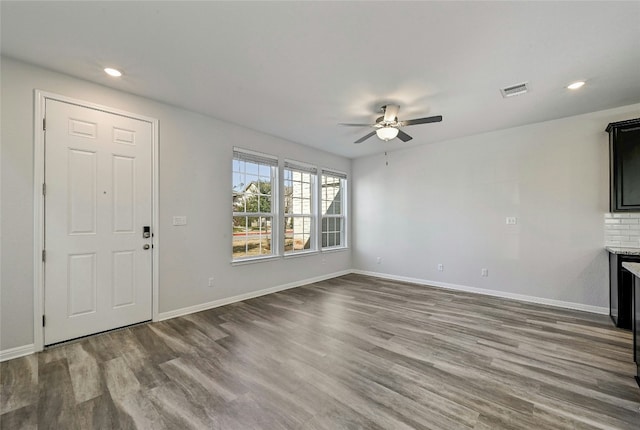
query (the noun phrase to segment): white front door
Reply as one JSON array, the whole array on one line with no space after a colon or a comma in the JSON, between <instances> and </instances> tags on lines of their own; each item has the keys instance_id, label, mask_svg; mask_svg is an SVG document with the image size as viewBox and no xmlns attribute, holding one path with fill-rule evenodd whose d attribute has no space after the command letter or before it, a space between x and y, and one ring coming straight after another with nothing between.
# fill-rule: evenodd
<instances>
[{"instance_id":1,"label":"white front door","mask_svg":"<svg viewBox=\"0 0 640 430\"><path fill-rule=\"evenodd\" d=\"M47 345L152 319L152 238L143 238L143 226L152 226L152 123L56 100L46 99L45 108L46 127L45 136L45 254L44 284L45 316L44 341Z\"/></svg>"}]
</instances>

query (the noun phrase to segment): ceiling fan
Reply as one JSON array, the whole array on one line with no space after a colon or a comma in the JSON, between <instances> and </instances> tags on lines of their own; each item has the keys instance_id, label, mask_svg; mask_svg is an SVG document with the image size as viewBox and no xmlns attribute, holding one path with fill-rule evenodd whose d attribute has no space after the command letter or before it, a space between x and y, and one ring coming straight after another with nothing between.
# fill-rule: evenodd
<instances>
[{"instance_id":1,"label":"ceiling fan","mask_svg":"<svg viewBox=\"0 0 640 430\"><path fill-rule=\"evenodd\" d=\"M391 140L397 137L405 143L413 138L399 129L402 127L421 124L438 122L442 121L442 115L399 121L397 116L400 106L390 104L381 107L381 111L385 114L377 118L375 124L362 124L342 123L338 125L347 126L370 127L377 129L355 141L354 143L358 144L363 142L375 134L382 140L387 141Z\"/></svg>"}]
</instances>

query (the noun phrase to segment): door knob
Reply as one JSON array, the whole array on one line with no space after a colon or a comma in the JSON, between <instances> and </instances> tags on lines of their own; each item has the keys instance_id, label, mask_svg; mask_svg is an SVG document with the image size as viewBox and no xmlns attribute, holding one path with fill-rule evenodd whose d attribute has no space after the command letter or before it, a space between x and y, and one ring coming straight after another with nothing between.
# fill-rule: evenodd
<instances>
[{"instance_id":1,"label":"door knob","mask_svg":"<svg viewBox=\"0 0 640 430\"><path fill-rule=\"evenodd\" d=\"M143 247L144 250L148 250L150 247L150 245L148 244L144 244Z\"/></svg>"}]
</instances>

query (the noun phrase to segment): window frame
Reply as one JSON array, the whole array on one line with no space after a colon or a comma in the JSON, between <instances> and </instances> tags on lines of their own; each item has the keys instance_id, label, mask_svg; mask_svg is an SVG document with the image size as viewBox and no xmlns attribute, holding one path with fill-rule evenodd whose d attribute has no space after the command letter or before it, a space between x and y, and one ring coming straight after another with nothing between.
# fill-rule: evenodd
<instances>
[{"instance_id":1,"label":"window frame","mask_svg":"<svg viewBox=\"0 0 640 430\"><path fill-rule=\"evenodd\" d=\"M278 158L270 155L241 148L234 147L231 166L232 170L232 202L235 200L236 195L241 194L245 195L254 193L247 193L248 185L246 189L239 194L234 188L235 178L236 173L244 174L245 180L247 176L254 176L258 177L258 184L260 183L260 178L264 176L259 174L253 175L247 175L246 169L242 172L235 170L235 162L237 161L253 163L258 165L258 173L261 165L270 168L269 176L271 188L270 193L270 212L247 212L245 206L244 211L237 211L232 203L232 208L231 263L236 264L247 262L267 260L276 258L280 256L279 225L279 172ZM271 218L269 240L271 252L269 254L247 255L235 258L233 248L235 234L234 221L236 217ZM262 194L258 185L258 206L260 206L261 198L267 194Z\"/></svg>"},{"instance_id":2,"label":"window frame","mask_svg":"<svg viewBox=\"0 0 640 430\"><path fill-rule=\"evenodd\" d=\"M317 252L319 248L318 225L318 214L319 210L318 199L318 167L309 164L297 161L285 159L284 166L282 170L283 174L282 198L283 206L281 219L282 223L283 255L287 257L297 256ZM302 213L287 213L286 208L287 204L286 199L287 177L287 171L310 175L310 183L309 189L311 194L309 198L310 210L308 214ZM308 249L293 250L286 250L287 218L310 218L309 236L310 246Z\"/></svg>"},{"instance_id":3,"label":"window frame","mask_svg":"<svg viewBox=\"0 0 640 430\"><path fill-rule=\"evenodd\" d=\"M322 169L319 175L319 218L318 229L319 249L323 252L328 252L342 250L348 248L348 218L347 197L348 177L346 173L328 169ZM340 187L340 202L341 214L327 214L323 213L323 205L325 201L323 190L324 178L325 176L339 179ZM323 228L325 219L337 219L341 221L340 240L340 245L324 245L324 232Z\"/></svg>"}]
</instances>

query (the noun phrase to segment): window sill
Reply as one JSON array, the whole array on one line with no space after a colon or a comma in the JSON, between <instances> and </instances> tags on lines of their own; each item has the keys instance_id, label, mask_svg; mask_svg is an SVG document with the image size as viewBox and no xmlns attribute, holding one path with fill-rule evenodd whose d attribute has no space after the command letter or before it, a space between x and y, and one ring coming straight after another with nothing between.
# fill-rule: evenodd
<instances>
[{"instance_id":1,"label":"window sill","mask_svg":"<svg viewBox=\"0 0 640 430\"><path fill-rule=\"evenodd\" d=\"M322 249L321 252L324 253L330 253L337 252L348 251L349 249L348 245L343 247L338 247Z\"/></svg>"},{"instance_id":2,"label":"window sill","mask_svg":"<svg viewBox=\"0 0 640 430\"><path fill-rule=\"evenodd\" d=\"M319 254L319 250L309 250L311 251L298 252L285 254L284 257L286 259L294 258L312 255L316 255Z\"/></svg>"},{"instance_id":3,"label":"window sill","mask_svg":"<svg viewBox=\"0 0 640 430\"><path fill-rule=\"evenodd\" d=\"M232 266L238 266L257 263L276 260L281 258L281 256L279 255L273 255L271 256L259 257L243 259L239 260L232 260L231 263Z\"/></svg>"}]
</instances>

